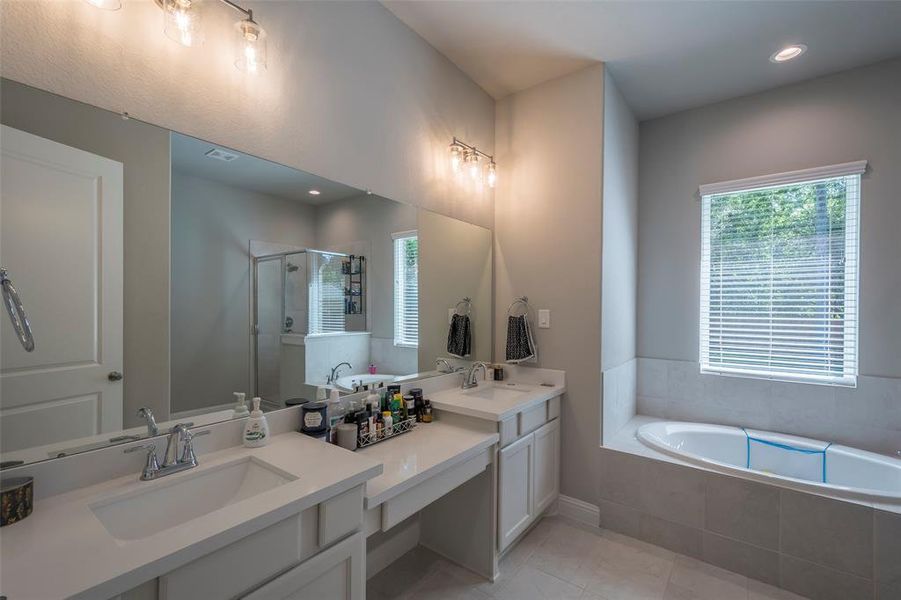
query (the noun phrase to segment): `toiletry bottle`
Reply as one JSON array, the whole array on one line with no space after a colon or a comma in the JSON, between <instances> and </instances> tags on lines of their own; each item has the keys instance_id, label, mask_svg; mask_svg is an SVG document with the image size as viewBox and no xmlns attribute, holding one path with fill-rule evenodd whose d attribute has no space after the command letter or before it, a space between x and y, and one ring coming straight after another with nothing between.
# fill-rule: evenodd
<instances>
[{"instance_id":1,"label":"toiletry bottle","mask_svg":"<svg viewBox=\"0 0 901 600\"><path fill-rule=\"evenodd\" d=\"M243 436L243 442L245 447L260 447L264 446L268 443L269 433L269 428L267 420L260 408L261 398L257 397L252 399L253 409L250 413L250 416L245 425Z\"/></svg>"},{"instance_id":2,"label":"toiletry bottle","mask_svg":"<svg viewBox=\"0 0 901 600\"><path fill-rule=\"evenodd\" d=\"M339 393L337 389L332 389L327 408L328 438L329 443L337 444L337 430L338 426L343 420L345 412L341 402Z\"/></svg>"},{"instance_id":3,"label":"toiletry bottle","mask_svg":"<svg viewBox=\"0 0 901 600\"><path fill-rule=\"evenodd\" d=\"M423 423L431 423L433 419L432 410L430 400L426 399L424 401L422 420Z\"/></svg>"},{"instance_id":4,"label":"toiletry bottle","mask_svg":"<svg viewBox=\"0 0 901 600\"><path fill-rule=\"evenodd\" d=\"M235 419L246 417L249 415L249 411L246 405L245 394L240 392L234 392L235 402L232 418Z\"/></svg>"},{"instance_id":5,"label":"toiletry bottle","mask_svg":"<svg viewBox=\"0 0 901 600\"><path fill-rule=\"evenodd\" d=\"M393 420L392 415L390 411L385 411L383 414L383 424L384 436L390 436L394 434L393 427Z\"/></svg>"},{"instance_id":6,"label":"toiletry bottle","mask_svg":"<svg viewBox=\"0 0 901 600\"><path fill-rule=\"evenodd\" d=\"M375 364L371 364L373 363L369 364L368 370L370 375L375 375L377 371L376 368Z\"/></svg>"}]
</instances>

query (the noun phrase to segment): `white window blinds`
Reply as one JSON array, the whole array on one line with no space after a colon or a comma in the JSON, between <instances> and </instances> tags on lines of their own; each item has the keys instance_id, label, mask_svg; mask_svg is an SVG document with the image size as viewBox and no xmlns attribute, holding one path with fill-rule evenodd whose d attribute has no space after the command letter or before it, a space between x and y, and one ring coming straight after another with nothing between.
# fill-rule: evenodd
<instances>
[{"instance_id":1,"label":"white window blinds","mask_svg":"<svg viewBox=\"0 0 901 600\"><path fill-rule=\"evenodd\" d=\"M394 243L394 346L418 347L418 318L419 314L418 277L419 256L417 232L412 231L393 234Z\"/></svg>"},{"instance_id":2,"label":"white window blinds","mask_svg":"<svg viewBox=\"0 0 901 600\"><path fill-rule=\"evenodd\" d=\"M701 371L810 382L855 385L857 372L858 312L858 224L860 177L867 164L862 162L713 185L702 186L702 250L701 273L700 358Z\"/></svg>"},{"instance_id":3,"label":"white window blinds","mask_svg":"<svg viewBox=\"0 0 901 600\"><path fill-rule=\"evenodd\" d=\"M309 287L310 297L309 334L345 332L344 277L341 270L343 256L312 251L308 251L309 255L311 277Z\"/></svg>"}]
</instances>

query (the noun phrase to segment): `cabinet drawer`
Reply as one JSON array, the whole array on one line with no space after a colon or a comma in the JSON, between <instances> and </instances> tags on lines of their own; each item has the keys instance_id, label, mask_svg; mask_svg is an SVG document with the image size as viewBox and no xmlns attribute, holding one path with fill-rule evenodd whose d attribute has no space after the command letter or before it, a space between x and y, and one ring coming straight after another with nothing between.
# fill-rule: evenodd
<instances>
[{"instance_id":1,"label":"cabinet drawer","mask_svg":"<svg viewBox=\"0 0 901 600\"><path fill-rule=\"evenodd\" d=\"M159 600L194 600L201 598L212 600L233 598L242 591L249 590L302 560L304 552L302 540L304 514L312 510L315 518L317 509L313 508L277 523L175 570L159 578ZM266 557L265 560L252 560L252 557Z\"/></svg>"},{"instance_id":2,"label":"cabinet drawer","mask_svg":"<svg viewBox=\"0 0 901 600\"><path fill-rule=\"evenodd\" d=\"M523 436L533 431L545 423L547 419L547 402L542 402L541 404L523 411L519 415L519 435Z\"/></svg>"},{"instance_id":3,"label":"cabinet drawer","mask_svg":"<svg viewBox=\"0 0 901 600\"><path fill-rule=\"evenodd\" d=\"M360 485L319 504L319 546L323 548L344 537L348 534L360 528L363 514L363 499L365 486Z\"/></svg>"},{"instance_id":4,"label":"cabinet drawer","mask_svg":"<svg viewBox=\"0 0 901 600\"><path fill-rule=\"evenodd\" d=\"M560 414L560 409L561 397L557 396L548 401L547 420L550 421L554 419L559 418Z\"/></svg>"},{"instance_id":5,"label":"cabinet drawer","mask_svg":"<svg viewBox=\"0 0 901 600\"><path fill-rule=\"evenodd\" d=\"M365 593L365 540L362 533L357 533L329 549L288 571L248 595L244 596L243 600L363 600Z\"/></svg>"}]
</instances>

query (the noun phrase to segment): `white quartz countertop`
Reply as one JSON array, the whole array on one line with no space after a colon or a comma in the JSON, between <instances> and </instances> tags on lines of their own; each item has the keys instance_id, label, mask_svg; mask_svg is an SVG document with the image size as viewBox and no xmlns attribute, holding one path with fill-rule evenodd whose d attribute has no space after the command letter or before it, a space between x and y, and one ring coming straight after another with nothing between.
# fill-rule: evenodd
<instances>
[{"instance_id":1,"label":"white quartz countertop","mask_svg":"<svg viewBox=\"0 0 901 600\"><path fill-rule=\"evenodd\" d=\"M456 413L493 421L501 421L531 407L563 394L566 390L565 385L562 381L517 381L483 381L475 388L464 390L459 388L447 389L430 394L429 398L433 407L438 410Z\"/></svg>"},{"instance_id":2,"label":"white quartz countertop","mask_svg":"<svg viewBox=\"0 0 901 600\"><path fill-rule=\"evenodd\" d=\"M399 435L396 439L388 440L358 451L356 453L383 464L382 475L369 480L366 487L366 509L373 508L448 468L465 461L499 441L499 434L486 430L481 431L436 421L418 424L412 432Z\"/></svg>"},{"instance_id":3,"label":"white quartz countertop","mask_svg":"<svg viewBox=\"0 0 901 600\"><path fill-rule=\"evenodd\" d=\"M36 501L32 515L22 521L3 528L0 537L1 593L12 600L50 600L69 597L107 599L249 535L381 474L380 456L352 453L297 433L286 433L273 437L269 446L255 449L237 447L200 456L199 467L149 482L138 481L138 473ZM141 539L126 542L114 538L95 516L90 506L98 502L194 476L208 469L248 457L253 457L298 478L282 485Z\"/></svg>"}]
</instances>

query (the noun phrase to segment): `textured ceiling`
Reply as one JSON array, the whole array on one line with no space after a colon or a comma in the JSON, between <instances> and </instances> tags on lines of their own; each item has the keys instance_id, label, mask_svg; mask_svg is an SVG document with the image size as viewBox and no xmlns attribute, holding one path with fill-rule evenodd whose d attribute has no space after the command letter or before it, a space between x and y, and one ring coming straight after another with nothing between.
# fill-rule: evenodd
<instances>
[{"instance_id":1,"label":"textured ceiling","mask_svg":"<svg viewBox=\"0 0 901 600\"><path fill-rule=\"evenodd\" d=\"M449 58L496 99L604 60L621 90L639 117L646 119L815 77L901 55L901 1L873 2L822 1L597 1L579 2L557 1L516 2L506 1L427 1L389 0L382 4ZM784 45L798 42L808 44L809 51L794 61L777 65L768 61L770 55Z\"/></svg>"}]
</instances>

